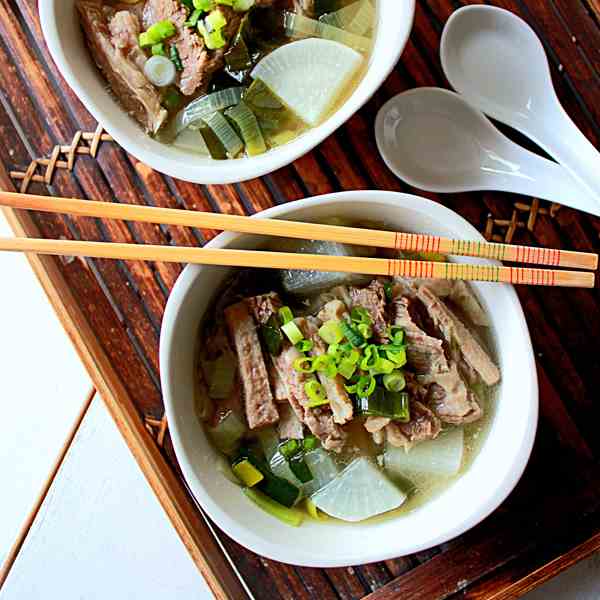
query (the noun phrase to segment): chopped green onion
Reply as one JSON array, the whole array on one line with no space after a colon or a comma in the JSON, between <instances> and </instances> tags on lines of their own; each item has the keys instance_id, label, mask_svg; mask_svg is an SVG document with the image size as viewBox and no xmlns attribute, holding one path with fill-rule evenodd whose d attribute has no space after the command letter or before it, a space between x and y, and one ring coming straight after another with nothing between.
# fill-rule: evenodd
<instances>
[{"instance_id":1,"label":"chopped green onion","mask_svg":"<svg viewBox=\"0 0 600 600\"><path fill-rule=\"evenodd\" d=\"M359 323L357 326L357 331L367 340L372 337L373 333L373 329L372 328L369 324L365 323Z\"/></svg>"},{"instance_id":2,"label":"chopped green onion","mask_svg":"<svg viewBox=\"0 0 600 600\"><path fill-rule=\"evenodd\" d=\"M259 125L255 115L242 100L239 104L231 108L226 112L226 116L233 120L237 126L241 134L246 146L246 150L249 156L255 156L266 152L267 148Z\"/></svg>"},{"instance_id":3,"label":"chopped green onion","mask_svg":"<svg viewBox=\"0 0 600 600\"><path fill-rule=\"evenodd\" d=\"M302 450L301 443L295 439L291 439L279 445L279 450L282 455L287 459L291 458L295 454Z\"/></svg>"},{"instance_id":4,"label":"chopped green onion","mask_svg":"<svg viewBox=\"0 0 600 600\"><path fill-rule=\"evenodd\" d=\"M406 346L384 346L387 358L395 364L397 368L405 366L407 363Z\"/></svg>"},{"instance_id":5,"label":"chopped green onion","mask_svg":"<svg viewBox=\"0 0 600 600\"><path fill-rule=\"evenodd\" d=\"M313 359L313 365L316 371L323 373L328 377L331 378L335 377L337 374L337 368L335 363L335 359L331 355L325 354L317 356Z\"/></svg>"},{"instance_id":6,"label":"chopped green onion","mask_svg":"<svg viewBox=\"0 0 600 600\"><path fill-rule=\"evenodd\" d=\"M400 345L403 343L405 334L404 330L398 326L391 326L389 329L389 337L394 345Z\"/></svg>"},{"instance_id":7,"label":"chopped green onion","mask_svg":"<svg viewBox=\"0 0 600 600\"><path fill-rule=\"evenodd\" d=\"M215 0L193 0L193 4L194 8L202 11L207 12L215 8Z\"/></svg>"},{"instance_id":8,"label":"chopped green onion","mask_svg":"<svg viewBox=\"0 0 600 600\"><path fill-rule=\"evenodd\" d=\"M364 350L363 358L360 364L360 368L364 371L368 371L374 367L376 363L379 358L378 348L373 344L369 344Z\"/></svg>"},{"instance_id":9,"label":"chopped green onion","mask_svg":"<svg viewBox=\"0 0 600 600\"><path fill-rule=\"evenodd\" d=\"M283 338L275 316L272 314L267 323L262 325L260 329L260 334L263 342L269 353L274 356L279 356L283 342Z\"/></svg>"},{"instance_id":10,"label":"chopped green onion","mask_svg":"<svg viewBox=\"0 0 600 600\"><path fill-rule=\"evenodd\" d=\"M244 144L226 118L220 113L220 112L216 112L211 115L203 118L206 124L210 127L224 147L229 157L234 158L242 151Z\"/></svg>"},{"instance_id":11,"label":"chopped green onion","mask_svg":"<svg viewBox=\"0 0 600 600\"><path fill-rule=\"evenodd\" d=\"M303 520L303 515L299 510L286 507L253 488L244 488L243 493L261 509L278 519L287 524L296 527L300 526Z\"/></svg>"},{"instance_id":12,"label":"chopped green onion","mask_svg":"<svg viewBox=\"0 0 600 600\"><path fill-rule=\"evenodd\" d=\"M214 31L223 29L227 23L227 19L220 10L217 9L210 12L210 14L206 17L204 21L207 28L209 32L214 32Z\"/></svg>"},{"instance_id":13,"label":"chopped green onion","mask_svg":"<svg viewBox=\"0 0 600 600\"><path fill-rule=\"evenodd\" d=\"M294 319L294 316L291 310L288 306L284 306L279 309L278 313L282 324L284 325Z\"/></svg>"},{"instance_id":14,"label":"chopped green onion","mask_svg":"<svg viewBox=\"0 0 600 600\"><path fill-rule=\"evenodd\" d=\"M318 446L318 439L313 435L309 435L304 438L303 443L303 448L305 452L308 452L313 450L317 448Z\"/></svg>"},{"instance_id":15,"label":"chopped green onion","mask_svg":"<svg viewBox=\"0 0 600 600\"><path fill-rule=\"evenodd\" d=\"M203 21L199 21L197 27L204 40L207 49L212 50L219 49L226 45L226 41L222 34L222 29L217 29L213 31L209 31Z\"/></svg>"},{"instance_id":16,"label":"chopped green onion","mask_svg":"<svg viewBox=\"0 0 600 600\"><path fill-rule=\"evenodd\" d=\"M165 46L163 42L158 42L160 43L153 44L151 50L152 55L155 56L165 56L166 58L166 53Z\"/></svg>"},{"instance_id":17,"label":"chopped green onion","mask_svg":"<svg viewBox=\"0 0 600 600\"><path fill-rule=\"evenodd\" d=\"M376 386L376 381L373 376L367 375L369 376L361 376L358 381L356 388L356 394L360 397L368 397L372 395L375 390Z\"/></svg>"},{"instance_id":18,"label":"chopped green onion","mask_svg":"<svg viewBox=\"0 0 600 600\"><path fill-rule=\"evenodd\" d=\"M354 347L361 347L366 341L364 337L357 331L344 321L340 321L340 326L343 334Z\"/></svg>"},{"instance_id":19,"label":"chopped green onion","mask_svg":"<svg viewBox=\"0 0 600 600\"><path fill-rule=\"evenodd\" d=\"M392 373L396 367L395 363L382 357L378 357L370 371L371 375L383 375Z\"/></svg>"},{"instance_id":20,"label":"chopped green onion","mask_svg":"<svg viewBox=\"0 0 600 600\"><path fill-rule=\"evenodd\" d=\"M156 23L149 27L147 31L141 33L139 37L139 43L142 48L152 46L173 36L177 31L175 25L169 20L164 20Z\"/></svg>"},{"instance_id":21,"label":"chopped green onion","mask_svg":"<svg viewBox=\"0 0 600 600\"><path fill-rule=\"evenodd\" d=\"M351 312L351 320L356 323L365 323L368 325L372 324L372 321L368 311L364 308L359 306L353 308Z\"/></svg>"},{"instance_id":22,"label":"chopped green onion","mask_svg":"<svg viewBox=\"0 0 600 600\"><path fill-rule=\"evenodd\" d=\"M264 479L264 475L247 459L243 459L236 462L232 465L232 472L248 487L252 487L254 486Z\"/></svg>"},{"instance_id":23,"label":"chopped green onion","mask_svg":"<svg viewBox=\"0 0 600 600\"><path fill-rule=\"evenodd\" d=\"M402 372L398 370L394 371L394 372L384 375L383 380L383 384L386 390L393 392L400 392L406 387L406 383L405 378Z\"/></svg>"},{"instance_id":24,"label":"chopped green onion","mask_svg":"<svg viewBox=\"0 0 600 600\"><path fill-rule=\"evenodd\" d=\"M303 335L297 325L292 321L290 321L282 326L281 329L288 338L292 344L296 344L303 340Z\"/></svg>"},{"instance_id":25,"label":"chopped green onion","mask_svg":"<svg viewBox=\"0 0 600 600\"><path fill-rule=\"evenodd\" d=\"M387 301L390 302L393 300L393 285L391 282L387 281L384 284L384 291Z\"/></svg>"},{"instance_id":26,"label":"chopped green onion","mask_svg":"<svg viewBox=\"0 0 600 600\"><path fill-rule=\"evenodd\" d=\"M403 391L399 393L388 391L378 387L370 397L360 396L356 398L356 413L365 416L379 416L402 422L410 422L410 402L409 395Z\"/></svg>"},{"instance_id":27,"label":"chopped green onion","mask_svg":"<svg viewBox=\"0 0 600 600\"><path fill-rule=\"evenodd\" d=\"M239 12L244 12L249 10L255 5L255 0L233 0L232 5L234 11Z\"/></svg>"},{"instance_id":28,"label":"chopped green onion","mask_svg":"<svg viewBox=\"0 0 600 600\"><path fill-rule=\"evenodd\" d=\"M323 324L320 328L318 332L321 338L328 344L337 344L343 340L344 334L340 322L335 320L330 320Z\"/></svg>"},{"instance_id":29,"label":"chopped green onion","mask_svg":"<svg viewBox=\"0 0 600 600\"><path fill-rule=\"evenodd\" d=\"M244 87L231 87L201 97L193 101L184 108L177 116L175 126L176 133L190 126L202 122L203 117L207 117L216 111L223 110L239 103Z\"/></svg>"},{"instance_id":30,"label":"chopped green onion","mask_svg":"<svg viewBox=\"0 0 600 600\"><path fill-rule=\"evenodd\" d=\"M297 349L301 352L308 352L312 350L314 345L314 343L310 340L302 340L295 345Z\"/></svg>"},{"instance_id":31,"label":"chopped green onion","mask_svg":"<svg viewBox=\"0 0 600 600\"><path fill-rule=\"evenodd\" d=\"M185 24L185 26L193 28L197 27L198 22L203 12L201 9L194 9L193 11L184 24Z\"/></svg>"},{"instance_id":32,"label":"chopped green onion","mask_svg":"<svg viewBox=\"0 0 600 600\"><path fill-rule=\"evenodd\" d=\"M316 370L313 361L312 357L303 356L303 357L296 359L293 364L294 369L299 372L309 374L307 373L312 373Z\"/></svg>"},{"instance_id":33,"label":"chopped green onion","mask_svg":"<svg viewBox=\"0 0 600 600\"><path fill-rule=\"evenodd\" d=\"M313 480L313 476L305 460L303 453L299 452L291 457L288 462L289 465L292 472L298 479L302 483L307 483Z\"/></svg>"},{"instance_id":34,"label":"chopped green onion","mask_svg":"<svg viewBox=\"0 0 600 600\"><path fill-rule=\"evenodd\" d=\"M357 367L356 363L353 363L350 358L343 358L339 364L337 368L339 374L343 376L347 381L353 376L356 371Z\"/></svg>"},{"instance_id":35,"label":"chopped green onion","mask_svg":"<svg viewBox=\"0 0 600 600\"><path fill-rule=\"evenodd\" d=\"M169 57L174 64L177 71L183 71L183 65L181 61L179 53L175 45L171 45L169 51Z\"/></svg>"},{"instance_id":36,"label":"chopped green onion","mask_svg":"<svg viewBox=\"0 0 600 600\"><path fill-rule=\"evenodd\" d=\"M311 379L304 384L304 389L310 401L309 403L309 407L312 408L318 407L329 403L326 394L324 387L315 379Z\"/></svg>"}]
</instances>

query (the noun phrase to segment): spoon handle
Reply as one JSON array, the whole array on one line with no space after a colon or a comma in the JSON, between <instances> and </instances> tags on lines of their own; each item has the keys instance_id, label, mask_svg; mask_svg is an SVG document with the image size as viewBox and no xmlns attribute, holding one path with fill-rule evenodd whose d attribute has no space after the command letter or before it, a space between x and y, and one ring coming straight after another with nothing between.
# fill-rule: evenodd
<instances>
[{"instance_id":1,"label":"spoon handle","mask_svg":"<svg viewBox=\"0 0 600 600\"><path fill-rule=\"evenodd\" d=\"M590 200L595 202L597 207L596 212L600 211L600 154L593 145L574 123L561 106L557 101L556 109L551 117L534 123L529 136L559 162L581 185L585 189Z\"/></svg>"},{"instance_id":2,"label":"spoon handle","mask_svg":"<svg viewBox=\"0 0 600 600\"><path fill-rule=\"evenodd\" d=\"M534 197L557 203L600 216L600 202L591 195L588 188L560 165L511 143L505 156L510 157L510 162L519 167L513 169L485 168L486 164L481 167L487 171L488 189L500 190ZM488 163L490 167L497 166L498 162Z\"/></svg>"}]
</instances>

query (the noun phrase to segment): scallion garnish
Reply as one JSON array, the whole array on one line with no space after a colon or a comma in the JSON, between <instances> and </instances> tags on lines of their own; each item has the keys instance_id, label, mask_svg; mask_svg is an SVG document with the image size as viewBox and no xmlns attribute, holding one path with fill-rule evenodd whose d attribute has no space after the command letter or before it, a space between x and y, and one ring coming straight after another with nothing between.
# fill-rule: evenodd
<instances>
[{"instance_id":1,"label":"scallion garnish","mask_svg":"<svg viewBox=\"0 0 600 600\"><path fill-rule=\"evenodd\" d=\"M398 368L405 366L407 362L406 347L404 346L385 346L385 351L387 358L395 364L397 369Z\"/></svg>"},{"instance_id":2,"label":"scallion garnish","mask_svg":"<svg viewBox=\"0 0 600 600\"><path fill-rule=\"evenodd\" d=\"M357 331L367 340L371 338L373 334L373 331L372 326L366 323L358 323L357 326Z\"/></svg>"},{"instance_id":3,"label":"scallion garnish","mask_svg":"<svg viewBox=\"0 0 600 600\"><path fill-rule=\"evenodd\" d=\"M370 375L362 375L359 379L356 385L356 392L357 396L367 398L372 395L376 388L376 381L374 377Z\"/></svg>"},{"instance_id":4,"label":"scallion garnish","mask_svg":"<svg viewBox=\"0 0 600 600\"><path fill-rule=\"evenodd\" d=\"M303 448L305 452L309 452L316 449L318 446L318 439L313 435L309 435L304 438L303 442Z\"/></svg>"},{"instance_id":5,"label":"scallion garnish","mask_svg":"<svg viewBox=\"0 0 600 600\"><path fill-rule=\"evenodd\" d=\"M357 414L365 416L379 416L402 422L406 422L410 421L410 408L409 395L404 392L395 392L387 391L381 388L377 388L371 396L357 396L355 401Z\"/></svg>"},{"instance_id":6,"label":"scallion garnish","mask_svg":"<svg viewBox=\"0 0 600 600\"><path fill-rule=\"evenodd\" d=\"M310 340L302 340L295 345L297 349L301 352L308 352L313 349L314 343Z\"/></svg>"},{"instance_id":7,"label":"scallion garnish","mask_svg":"<svg viewBox=\"0 0 600 600\"><path fill-rule=\"evenodd\" d=\"M383 384L386 390L393 392L401 392L405 388L406 384L405 378L402 372L398 370L394 371L394 372L384 375L383 380Z\"/></svg>"},{"instance_id":8,"label":"scallion garnish","mask_svg":"<svg viewBox=\"0 0 600 600\"><path fill-rule=\"evenodd\" d=\"M296 344L303 340L303 335L299 328L293 321L289 321L280 328L288 338L292 344Z\"/></svg>"},{"instance_id":9,"label":"scallion garnish","mask_svg":"<svg viewBox=\"0 0 600 600\"><path fill-rule=\"evenodd\" d=\"M339 364L337 368L339 374L343 376L348 381L355 373L357 368L357 364L352 362L351 358L343 358Z\"/></svg>"},{"instance_id":10,"label":"scallion garnish","mask_svg":"<svg viewBox=\"0 0 600 600\"><path fill-rule=\"evenodd\" d=\"M263 342L269 354L276 356L280 353L283 342L283 338L276 319L273 314L269 319L266 324L262 325L260 329L260 334Z\"/></svg>"},{"instance_id":11,"label":"scallion garnish","mask_svg":"<svg viewBox=\"0 0 600 600\"><path fill-rule=\"evenodd\" d=\"M282 325L284 325L291 321L293 321L294 317L294 316L291 310L288 306L284 306L279 309L279 317L281 321Z\"/></svg>"},{"instance_id":12,"label":"scallion garnish","mask_svg":"<svg viewBox=\"0 0 600 600\"><path fill-rule=\"evenodd\" d=\"M177 71L183 71L183 65L178 51L176 46L172 44L169 50L169 57L175 66Z\"/></svg>"},{"instance_id":13,"label":"scallion garnish","mask_svg":"<svg viewBox=\"0 0 600 600\"><path fill-rule=\"evenodd\" d=\"M326 343L331 345L338 344L343 340L344 336L340 321L331 320L324 323L321 327L318 332L320 336Z\"/></svg>"},{"instance_id":14,"label":"scallion garnish","mask_svg":"<svg viewBox=\"0 0 600 600\"><path fill-rule=\"evenodd\" d=\"M279 450L282 455L287 459L291 458L291 457L302 449L301 444L297 439L291 439L279 445Z\"/></svg>"},{"instance_id":15,"label":"scallion garnish","mask_svg":"<svg viewBox=\"0 0 600 600\"><path fill-rule=\"evenodd\" d=\"M309 407L313 408L325 405L329 403L324 387L315 379L309 379L304 385L304 389L309 399Z\"/></svg>"},{"instance_id":16,"label":"scallion garnish","mask_svg":"<svg viewBox=\"0 0 600 600\"><path fill-rule=\"evenodd\" d=\"M299 358L294 361L293 366L295 370L301 373L305 373L307 374L312 373L316 370L312 358L307 356L302 356L304 357Z\"/></svg>"},{"instance_id":17,"label":"scallion garnish","mask_svg":"<svg viewBox=\"0 0 600 600\"><path fill-rule=\"evenodd\" d=\"M341 329L344 336L354 347L360 347L367 342L362 334L361 334L348 323L341 321L340 324Z\"/></svg>"},{"instance_id":18,"label":"scallion garnish","mask_svg":"<svg viewBox=\"0 0 600 600\"><path fill-rule=\"evenodd\" d=\"M357 323L363 323L368 325L372 325L372 321L368 311L364 308L359 306L360 307L354 307L351 312L351 318L352 322Z\"/></svg>"}]
</instances>

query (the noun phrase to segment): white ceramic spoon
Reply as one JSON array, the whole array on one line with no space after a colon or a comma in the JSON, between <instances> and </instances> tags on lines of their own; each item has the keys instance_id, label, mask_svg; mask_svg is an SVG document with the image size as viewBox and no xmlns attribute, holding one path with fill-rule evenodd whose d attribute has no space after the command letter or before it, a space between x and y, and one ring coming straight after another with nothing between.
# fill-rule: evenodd
<instances>
[{"instance_id":1,"label":"white ceramic spoon","mask_svg":"<svg viewBox=\"0 0 600 600\"><path fill-rule=\"evenodd\" d=\"M488 115L518 130L534 141L563 166L587 188L589 198L600 206L600 154L575 125L558 101L552 82L548 61L539 38L527 23L509 11L491 6L473 5L458 10L448 19L442 36L440 54L444 71L452 86L474 106Z\"/></svg>"},{"instance_id":2,"label":"white ceramic spoon","mask_svg":"<svg viewBox=\"0 0 600 600\"><path fill-rule=\"evenodd\" d=\"M538 197L592 213L600 216L600 204L591 198L584 186L559 165L519 146L499 132L482 113L475 109L456 93L439 88L423 87L398 94L384 105L377 116L375 129L378 148L388 167L399 177L415 187L436 192L452 192L482 190L498 190Z\"/></svg>"}]
</instances>

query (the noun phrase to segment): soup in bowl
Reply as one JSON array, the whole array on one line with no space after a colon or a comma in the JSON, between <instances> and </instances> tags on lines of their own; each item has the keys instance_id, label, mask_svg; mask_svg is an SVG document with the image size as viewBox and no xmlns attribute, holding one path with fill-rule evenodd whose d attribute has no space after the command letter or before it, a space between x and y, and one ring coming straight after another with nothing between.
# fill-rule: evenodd
<instances>
[{"instance_id":1,"label":"soup in bowl","mask_svg":"<svg viewBox=\"0 0 600 600\"><path fill-rule=\"evenodd\" d=\"M229 535L253 551L283 562L322 567L365 563L407 554L444 542L471 527L496 508L518 481L531 451L537 420L537 384L529 334L515 293L511 286L492 284L448 286L418 280L347 278L339 274L251 271L243 273L223 268L187 266L168 301L161 337L161 370L167 415L177 457L192 492L213 520ZM435 203L410 195L381 192L349 192L321 197L271 209L260 216L320 222L342 219L350 225L370 224L376 214L381 228L474 240L482 237L458 215ZM222 233L210 245L248 249L266 246L273 250L319 251L312 242L298 243ZM367 253L361 246L322 250Z\"/></svg>"},{"instance_id":2,"label":"soup in bowl","mask_svg":"<svg viewBox=\"0 0 600 600\"><path fill-rule=\"evenodd\" d=\"M92 0L46 0L40 3L41 22L46 40L58 68L85 105L121 146L154 169L188 181L203 183L229 183L263 175L293 161L322 141L364 104L385 79L397 61L407 41L414 14L414 0L295 0L145 0L127 2Z\"/></svg>"}]
</instances>

